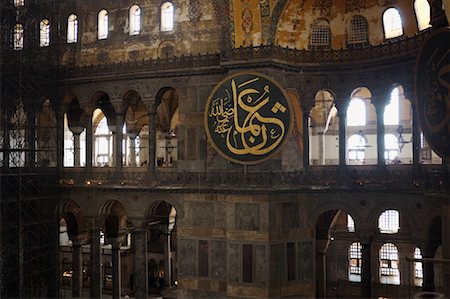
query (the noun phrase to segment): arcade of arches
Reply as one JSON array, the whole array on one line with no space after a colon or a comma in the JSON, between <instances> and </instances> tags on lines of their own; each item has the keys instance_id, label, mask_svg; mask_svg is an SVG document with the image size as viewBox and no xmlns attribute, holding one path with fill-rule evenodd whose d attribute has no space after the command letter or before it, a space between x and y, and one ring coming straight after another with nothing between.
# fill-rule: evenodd
<instances>
[{"instance_id":1,"label":"arcade of arches","mask_svg":"<svg viewBox=\"0 0 450 299\"><path fill-rule=\"evenodd\" d=\"M450 234L449 157L435 152L420 127L419 110L421 95L416 95L416 57L427 38L448 25L445 13L447 2L439 0L376 0L354 1L322 0L136 1L125 4L118 1L61 1L57 15L50 17L42 5L35 20L25 19L27 0L12 2L16 15L24 14L23 23L12 22L10 57L19 59L36 54L57 54L38 65L49 79L43 82L38 95L9 87L1 90L7 100L0 102L0 174L31 184L50 173L55 179L46 198L42 190L26 188L20 202L37 198L53 205L41 220L53 242L45 253L55 258L53 270L20 281L27 264L17 273L18 281L0 276L8 285L8 294L32 293L37 288L41 297L82 298L121 297L210 298L412 298L429 291L436 296L450 296ZM212 89L227 76L244 72L259 73L277 82L291 102L292 130L277 153L258 164L237 164L219 155L205 131L205 106ZM2 196L13 201L15 194L2 190ZM9 265L1 254L0 266ZM16 251L5 249L13 257Z\"/></svg>"}]
</instances>

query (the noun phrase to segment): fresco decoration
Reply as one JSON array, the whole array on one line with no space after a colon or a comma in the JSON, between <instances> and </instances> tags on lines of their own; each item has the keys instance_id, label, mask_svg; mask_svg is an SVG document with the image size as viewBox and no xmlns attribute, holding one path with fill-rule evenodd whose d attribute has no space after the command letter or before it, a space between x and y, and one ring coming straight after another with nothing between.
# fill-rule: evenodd
<instances>
[{"instance_id":1,"label":"fresco decoration","mask_svg":"<svg viewBox=\"0 0 450 299\"><path fill-rule=\"evenodd\" d=\"M422 130L429 144L435 152L444 158L450 158L450 50L449 46L450 36L450 28L446 27L439 30L429 36L422 47L419 55L417 59L416 84L416 96Z\"/></svg>"},{"instance_id":2,"label":"fresco decoration","mask_svg":"<svg viewBox=\"0 0 450 299\"><path fill-rule=\"evenodd\" d=\"M272 79L262 74L249 72L251 73L238 73L223 79L212 91L207 101L204 114L205 128L209 141L215 150L226 159L239 164L256 164L267 160L279 151L291 133L293 122L293 110L287 95L281 86Z\"/></svg>"},{"instance_id":3,"label":"fresco decoration","mask_svg":"<svg viewBox=\"0 0 450 299\"><path fill-rule=\"evenodd\" d=\"M315 0L314 5L314 11L319 11L321 16L327 16L331 14L331 9L332 11L333 5L332 0Z\"/></svg>"},{"instance_id":4,"label":"fresco decoration","mask_svg":"<svg viewBox=\"0 0 450 299\"><path fill-rule=\"evenodd\" d=\"M250 0L241 0L243 5L242 18L242 28L244 35L243 45L246 46L252 46L253 40L252 42L253 22L253 18L251 5Z\"/></svg>"}]
</instances>

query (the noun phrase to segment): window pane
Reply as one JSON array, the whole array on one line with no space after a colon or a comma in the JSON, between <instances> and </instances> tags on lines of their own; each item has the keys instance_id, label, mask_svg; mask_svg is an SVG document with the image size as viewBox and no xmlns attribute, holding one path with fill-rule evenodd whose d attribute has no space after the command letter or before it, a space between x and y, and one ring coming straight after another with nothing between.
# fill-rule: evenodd
<instances>
[{"instance_id":1,"label":"window pane","mask_svg":"<svg viewBox=\"0 0 450 299\"><path fill-rule=\"evenodd\" d=\"M401 18L399 11L395 8L390 8L385 11L385 12L383 16L383 22L385 34L385 38L387 39L397 37L403 35L402 19Z\"/></svg>"}]
</instances>

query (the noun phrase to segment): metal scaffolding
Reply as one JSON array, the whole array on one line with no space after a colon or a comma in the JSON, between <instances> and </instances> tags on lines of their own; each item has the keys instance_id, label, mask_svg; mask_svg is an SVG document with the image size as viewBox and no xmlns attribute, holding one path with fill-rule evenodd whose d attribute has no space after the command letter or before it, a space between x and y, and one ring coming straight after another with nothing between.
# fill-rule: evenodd
<instances>
[{"instance_id":1,"label":"metal scaffolding","mask_svg":"<svg viewBox=\"0 0 450 299\"><path fill-rule=\"evenodd\" d=\"M56 103L47 100L54 97L47 88L57 79L54 70L58 64L58 38L56 33L54 45L45 49L39 47L40 31L40 22L44 15L54 22L56 28L58 7L57 1L17 0L2 0L0 7L1 32L0 49L0 191L0 237L0 298L20 298L57 297L58 242L57 195L56 187L57 181L56 155L57 149Z\"/></svg>"}]
</instances>

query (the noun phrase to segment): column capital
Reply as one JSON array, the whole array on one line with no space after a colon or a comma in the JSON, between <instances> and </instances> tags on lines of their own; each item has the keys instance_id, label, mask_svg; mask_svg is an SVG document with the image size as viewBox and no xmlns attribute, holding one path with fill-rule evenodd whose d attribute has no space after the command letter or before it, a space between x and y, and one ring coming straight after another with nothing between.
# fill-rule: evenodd
<instances>
[{"instance_id":1,"label":"column capital","mask_svg":"<svg viewBox=\"0 0 450 299\"><path fill-rule=\"evenodd\" d=\"M114 108L116 116L118 114L125 114L125 109L124 104L122 100L123 99L113 99L109 101Z\"/></svg>"}]
</instances>

